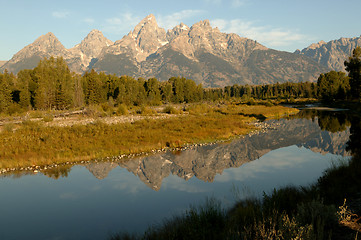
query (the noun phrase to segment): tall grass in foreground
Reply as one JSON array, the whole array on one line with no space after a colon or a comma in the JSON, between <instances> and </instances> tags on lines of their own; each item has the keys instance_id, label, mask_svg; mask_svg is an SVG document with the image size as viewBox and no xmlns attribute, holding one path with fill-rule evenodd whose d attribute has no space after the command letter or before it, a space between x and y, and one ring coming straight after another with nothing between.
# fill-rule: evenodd
<instances>
[{"instance_id":1,"label":"tall grass in foreground","mask_svg":"<svg viewBox=\"0 0 361 240\"><path fill-rule=\"evenodd\" d=\"M151 227L141 235L122 233L111 236L109 240L140 239L220 239L268 239L306 239L318 240L335 239L348 239L353 240L357 239L357 233L361 228L361 224L354 219L360 217L361 209L356 207L351 210L344 203L341 207L338 200L347 198L350 205L360 206L361 181L359 176L361 175L361 157L353 157L350 163L341 165L328 170L315 184L307 187L285 187L264 195L262 199L248 199L237 202L232 208L227 210L223 209L220 203L215 200L207 201L203 206L191 208L182 215L166 220L159 226ZM337 184L334 189L332 184Z\"/></svg>"}]
</instances>

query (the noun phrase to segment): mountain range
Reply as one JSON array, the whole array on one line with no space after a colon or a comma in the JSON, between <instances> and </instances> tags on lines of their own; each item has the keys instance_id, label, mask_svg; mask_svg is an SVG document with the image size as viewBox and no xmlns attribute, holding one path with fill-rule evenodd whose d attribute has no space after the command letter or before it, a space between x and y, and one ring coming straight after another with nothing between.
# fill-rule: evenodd
<instances>
[{"instance_id":1,"label":"mountain range","mask_svg":"<svg viewBox=\"0 0 361 240\"><path fill-rule=\"evenodd\" d=\"M78 73L83 73L92 69L110 74L123 75L146 78L155 77L163 82L173 76L181 76L192 79L206 87L220 87L236 84L264 84L290 81L294 82L309 81L316 81L319 75L332 69L342 70L343 62L360 40L359 38L349 39L343 39L329 43L323 43L314 44L302 50L292 53L270 49L253 40L231 33L223 33L217 28L212 28L208 20L201 21L189 27L182 23L170 30L166 30L158 26L155 17L151 14L145 18L131 31L120 40L113 42L105 37L99 30L92 30L81 43L67 50L52 32L43 35L17 53L8 61L0 67L0 71L7 69L15 74L21 70L34 68L43 57L62 56L68 64L70 69Z\"/></svg>"},{"instance_id":2,"label":"mountain range","mask_svg":"<svg viewBox=\"0 0 361 240\"><path fill-rule=\"evenodd\" d=\"M361 46L361 37L355 37L353 38L341 38L337 40L333 40L328 42L321 41L317 43L312 44L308 47L302 50L303 51L297 50L294 53L306 56L311 58L322 65L330 69L337 71L345 71L344 61L348 59L348 57L352 55L352 51L358 46Z\"/></svg>"}]
</instances>

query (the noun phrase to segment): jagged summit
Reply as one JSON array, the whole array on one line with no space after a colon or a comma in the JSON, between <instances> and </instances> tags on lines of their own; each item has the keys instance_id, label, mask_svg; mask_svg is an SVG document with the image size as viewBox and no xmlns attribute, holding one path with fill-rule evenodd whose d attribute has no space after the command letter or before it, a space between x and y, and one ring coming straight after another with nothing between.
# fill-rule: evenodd
<instances>
[{"instance_id":1,"label":"jagged summit","mask_svg":"<svg viewBox=\"0 0 361 240\"><path fill-rule=\"evenodd\" d=\"M356 37L352 38L341 38L337 40L333 40L328 42L322 41L312 44L306 48L299 50L294 53L306 56L314 60L324 66L330 69L338 71L345 71L344 61L351 55L353 50L357 46L361 46L361 37Z\"/></svg>"},{"instance_id":2,"label":"jagged summit","mask_svg":"<svg viewBox=\"0 0 361 240\"><path fill-rule=\"evenodd\" d=\"M182 23L167 31L159 26L154 15L150 14L140 21L129 33L114 43L105 37L101 31L94 29L78 44L67 50L51 32L41 36L32 43L14 55L12 59L0 67L0 71L7 69L11 72L16 73L22 69L29 68L34 68L43 57L62 56L66 61L72 71L83 73L91 69L113 74L147 78L155 77L162 81L167 80L173 76L182 76L192 79L206 87L220 87L236 84L262 84L289 81L315 81L319 74L328 70L310 59L295 53L287 53L269 49L254 40L243 38L236 34L229 34L221 32L217 27L213 28L208 20L199 21L190 27Z\"/></svg>"},{"instance_id":3,"label":"jagged summit","mask_svg":"<svg viewBox=\"0 0 361 240\"><path fill-rule=\"evenodd\" d=\"M156 30L159 28L155 17L153 14L150 14L142 20L136 25L134 29L131 33L134 38L137 38L142 31L148 31L153 29Z\"/></svg>"},{"instance_id":4,"label":"jagged summit","mask_svg":"<svg viewBox=\"0 0 361 240\"><path fill-rule=\"evenodd\" d=\"M35 67L42 58L47 57L53 56L57 57L58 56L63 56L65 59L71 56L67 50L57 38L53 33L49 32L48 33L39 37L32 43L28 45L18 52L7 62L2 66L0 70L6 69L11 72L16 73L20 70L25 68L31 69Z\"/></svg>"},{"instance_id":5,"label":"jagged summit","mask_svg":"<svg viewBox=\"0 0 361 240\"><path fill-rule=\"evenodd\" d=\"M317 43L314 43L309 46L310 49L315 49L321 47L321 46L326 44L326 42L322 40Z\"/></svg>"},{"instance_id":6,"label":"jagged summit","mask_svg":"<svg viewBox=\"0 0 361 240\"><path fill-rule=\"evenodd\" d=\"M97 57L100 53L103 47L109 46L113 44L113 42L105 37L101 31L93 29L84 39L83 39L81 43L75 46L74 48L78 48L85 54L91 57Z\"/></svg>"},{"instance_id":7,"label":"jagged summit","mask_svg":"<svg viewBox=\"0 0 361 240\"><path fill-rule=\"evenodd\" d=\"M161 47L167 44L168 42L165 30L159 27L154 16L155 15L150 14L138 23L135 28L120 40L116 41L113 46L107 49L99 58L104 59L104 55L111 54L119 55L124 54L129 55L133 57L132 61L136 64L146 60L148 56L154 53Z\"/></svg>"},{"instance_id":8,"label":"jagged summit","mask_svg":"<svg viewBox=\"0 0 361 240\"><path fill-rule=\"evenodd\" d=\"M104 47L107 47L113 45L113 42L105 37L101 31L94 29L82 40L80 44L77 45L73 48L68 50L73 54L73 59L69 60L71 67L79 72L86 71L91 61L99 56Z\"/></svg>"},{"instance_id":9,"label":"jagged summit","mask_svg":"<svg viewBox=\"0 0 361 240\"><path fill-rule=\"evenodd\" d=\"M41 51L45 51L49 49L49 48L52 49L56 48L56 47L60 49L65 49L65 48L58 39L52 32L48 32L47 34L43 35L42 35L38 38L31 44L24 48L30 47L28 48L35 48Z\"/></svg>"},{"instance_id":10,"label":"jagged summit","mask_svg":"<svg viewBox=\"0 0 361 240\"><path fill-rule=\"evenodd\" d=\"M212 28L209 20L205 19L207 20L200 21L194 24L191 28L191 29L200 28L206 30L211 30Z\"/></svg>"},{"instance_id":11,"label":"jagged summit","mask_svg":"<svg viewBox=\"0 0 361 240\"><path fill-rule=\"evenodd\" d=\"M180 35L183 34L188 33L190 29L188 26L183 23L180 23L180 24L174 27L174 28L167 31L167 37L168 41L170 41L174 39Z\"/></svg>"}]
</instances>

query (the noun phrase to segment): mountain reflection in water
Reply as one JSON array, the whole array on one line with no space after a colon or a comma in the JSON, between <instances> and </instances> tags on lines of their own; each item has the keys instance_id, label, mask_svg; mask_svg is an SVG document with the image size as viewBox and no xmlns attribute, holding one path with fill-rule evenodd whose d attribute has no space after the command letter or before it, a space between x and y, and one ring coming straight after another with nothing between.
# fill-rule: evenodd
<instances>
[{"instance_id":1,"label":"mountain reflection in water","mask_svg":"<svg viewBox=\"0 0 361 240\"><path fill-rule=\"evenodd\" d=\"M239 138L229 143L217 144L202 146L197 146L180 152L174 153L170 152L132 159L128 161L110 162L90 162L86 164L80 164L87 168L97 179L105 179L111 171L119 166L127 170L135 175L150 188L157 191L161 188L163 180L171 174L179 177L185 180L195 177L206 182L213 182L217 174L221 174L225 169L232 168L237 168L246 163L258 159L267 153L273 150L294 145L306 148L318 153L325 154L330 153L335 155L346 156L346 143L350 135L350 122L342 112L337 112L310 110L303 110L296 116L291 117L292 119L271 120L266 122L272 126L272 130ZM45 175L56 179L60 177L67 177L70 171L72 166L62 166L55 169L49 169L41 172ZM27 173L17 173L18 177Z\"/></svg>"},{"instance_id":2,"label":"mountain reflection in water","mask_svg":"<svg viewBox=\"0 0 361 240\"><path fill-rule=\"evenodd\" d=\"M0 186L1 196L0 239L85 239L89 240L104 239L111 232L123 231L143 233L149 226L159 223L167 218L184 212L191 206L196 206L208 198L220 200L225 208L233 206L235 201L249 197L261 197L263 193L270 193L273 189L288 185L306 186L317 180L333 161L348 155L346 149L355 154L360 154L360 135L361 123L359 118L345 116L346 112L339 112L308 110L303 110L297 115L286 119L266 121L272 127L269 131L242 137L227 143L193 147L187 150L175 153L171 152L115 162L103 162L95 161L77 165L65 165L40 171L36 176L34 172L9 172L1 176Z\"/></svg>"},{"instance_id":3,"label":"mountain reflection in water","mask_svg":"<svg viewBox=\"0 0 361 240\"><path fill-rule=\"evenodd\" d=\"M179 154L168 153L160 155L155 155L131 160L123 163L119 163L119 166L126 169L136 175L148 186L155 190L159 190L163 180L171 174L187 180L194 176L201 180L208 182L212 182L217 174L221 174L225 169L232 168L237 168L246 163L258 159L270 151L281 148L294 145L307 148L315 152L323 154L329 153L337 155L346 156L346 143L349 137L349 128L346 131L333 133L321 130L317 123L306 119L287 120L283 119L278 121L274 120L269 123L277 128L257 135L248 136L235 140L230 143L198 147L184 151ZM99 173L99 167L108 170L104 165L88 165L87 168L97 177L96 173ZM104 171L101 176L105 176Z\"/></svg>"}]
</instances>

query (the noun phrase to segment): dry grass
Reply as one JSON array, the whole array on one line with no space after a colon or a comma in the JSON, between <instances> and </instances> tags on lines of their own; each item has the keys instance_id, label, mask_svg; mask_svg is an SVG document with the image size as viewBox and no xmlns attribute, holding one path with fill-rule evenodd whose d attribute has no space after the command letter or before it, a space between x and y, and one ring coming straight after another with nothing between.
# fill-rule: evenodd
<instances>
[{"instance_id":1,"label":"dry grass","mask_svg":"<svg viewBox=\"0 0 361 240\"><path fill-rule=\"evenodd\" d=\"M58 126L45 126L44 121L25 121L13 131L1 131L0 136L0 168L17 168L38 165L45 165L70 161L78 161L104 157L147 152L157 149L180 147L187 144L198 143L204 143L229 139L236 136L246 134L254 128L247 123L255 120L252 114L267 116L288 114L294 110L278 106L274 107L237 105L210 106L205 104L191 107L190 114L182 114L175 117L163 119L154 119L150 116L134 122L111 124L107 124L99 120L87 125L75 125L62 127Z\"/></svg>"}]
</instances>

